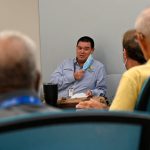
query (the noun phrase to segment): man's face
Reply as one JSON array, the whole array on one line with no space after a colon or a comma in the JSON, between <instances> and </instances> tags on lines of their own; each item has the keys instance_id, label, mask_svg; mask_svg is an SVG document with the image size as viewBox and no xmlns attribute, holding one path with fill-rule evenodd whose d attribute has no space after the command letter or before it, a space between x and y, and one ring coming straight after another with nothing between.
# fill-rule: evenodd
<instances>
[{"instance_id":1,"label":"man's face","mask_svg":"<svg viewBox=\"0 0 150 150\"><path fill-rule=\"evenodd\" d=\"M93 53L94 49L95 48L91 48L91 46L90 42L81 42L83 41L79 42L76 48L76 56L79 63L84 63L87 59L90 54Z\"/></svg>"}]
</instances>

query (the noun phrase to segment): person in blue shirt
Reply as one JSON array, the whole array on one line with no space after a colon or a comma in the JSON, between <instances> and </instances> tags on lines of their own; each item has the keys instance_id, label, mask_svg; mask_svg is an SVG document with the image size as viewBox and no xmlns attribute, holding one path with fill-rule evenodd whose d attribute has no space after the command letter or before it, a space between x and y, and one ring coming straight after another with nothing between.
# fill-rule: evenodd
<instances>
[{"instance_id":1,"label":"person in blue shirt","mask_svg":"<svg viewBox=\"0 0 150 150\"><path fill-rule=\"evenodd\" d=\"M62 64L53 72L50 79L50 83L57 84L58 84L58 97L61 98L63 97L68 98L70 89L72 90L73 94L80 93L84 93L88 96L105 96L106 92L106 74L104 66L102 63L94 59L92 53L93 55L94 49L94 40L90 37L86 36L82 36L77 42L76 47L76 58L64 60Z\"/></svg>"},{"instance_id":2,"label":"person in blue shirt","mask_svg":"<svg viewBox=\"0 0 150 150\"><path fill-rule=\"evenodd\" d=\"M34 43L30 38L23 34L15 31L2 31L4 32L0 32L0 118L3 117L17 115L34 112L56 110L55 108L46 106L47 105L42 104L37 94L40 80L40 72L38 68L36 57L36 48Z\"/></svg>"}]
</instances>

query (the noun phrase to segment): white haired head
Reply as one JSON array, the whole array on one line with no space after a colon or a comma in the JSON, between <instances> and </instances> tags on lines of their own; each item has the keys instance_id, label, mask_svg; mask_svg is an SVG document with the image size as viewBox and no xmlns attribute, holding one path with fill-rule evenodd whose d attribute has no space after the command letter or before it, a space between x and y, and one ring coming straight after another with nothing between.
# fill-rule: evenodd
<instances>
[{"instance_id":1,"label":"white haired head","mask_svg":"<svg viewBox=\"0 0 150 150\"><path fill-rule=\"evenodd\" d=\"M19 32L13 31L2 31L4 32L0 32L0 89L7 89L12 88L16 89L29 88L33 88L36 81L38 68L36 57L36 47L33 41L27 36Z\"/></svg>"},{"instance_id":2,"label":"white haired head","mask_svg":"<svg viewBox=\"0 0 150 150\"><path fill-rule=\"evenodd\" d=\"M139 14L139 15L136 20L135 25L135 29L138 31L136 32L142 33L142 34L150 39L150 7L145 9Z\"/></svg>"}]
</instances>

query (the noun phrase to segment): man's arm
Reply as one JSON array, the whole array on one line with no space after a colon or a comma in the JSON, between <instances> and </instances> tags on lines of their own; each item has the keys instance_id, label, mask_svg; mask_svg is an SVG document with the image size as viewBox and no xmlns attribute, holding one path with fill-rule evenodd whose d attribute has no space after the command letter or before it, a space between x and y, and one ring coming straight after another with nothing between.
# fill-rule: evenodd
<instances>
[{"instance_id":1,"label":"man's arm","mask_svg":"<svg viewBox=\"0 0 150 150\"><path fill-rule=\"evenodd\" d=\"M71 63L68 62L70 61L65 61L61 64L60 65L54 72L53 72L51 76L50 83L57 84L58 84L58 89L60 90L65 88L71 84L75 81L74 74L74 69L73 62Z\"/></svg>"},{"instance_id":2,"label":"man's arm","mask_svg":"<svg viewBox=\"0 0 150 150\"><path fill-rule=\"evenodd\" d=\"M97 96L105 96L107 88L106 85L106 72L104 66L105 65L102 65L97 72L96 78L97 78L95 89L91 90L92 94L92 95Z\"/></svg>"},{"instance_id":3,"label":"man's arm","mask_svg":"<svg viewBox=\"0 0 150 150\"><path fill-rule=\"evenodd\" d=\"M85 101L81 102L75 106L77 107L75 108L80 109L107 109L105 110L109 109L109 106L105 103L103 103L93 99L92 99L88 101Z\"/></svg>"}]
</instances>

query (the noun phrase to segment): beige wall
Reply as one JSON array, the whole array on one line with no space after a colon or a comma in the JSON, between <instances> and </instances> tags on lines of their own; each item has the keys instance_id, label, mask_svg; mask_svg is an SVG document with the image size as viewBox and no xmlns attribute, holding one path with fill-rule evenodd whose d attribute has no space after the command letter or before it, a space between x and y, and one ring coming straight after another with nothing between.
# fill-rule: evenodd
<instances>
[{"instance_id":1,"label":"beige wall","mask_svg":"<svg viewBox=\"0 0 150 150\"><path fill-rule=\"evenodd\" d=\"M39 65L40 67L40 52L39 31L39 25L38 6L38 0L0 0L0 31L3 30L18 30L30 36L36 43L39 51L38 50L38 55Z\"/></svg>"}]
</instances>

